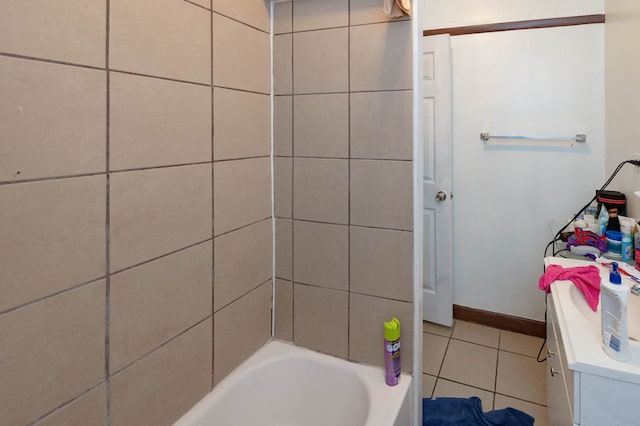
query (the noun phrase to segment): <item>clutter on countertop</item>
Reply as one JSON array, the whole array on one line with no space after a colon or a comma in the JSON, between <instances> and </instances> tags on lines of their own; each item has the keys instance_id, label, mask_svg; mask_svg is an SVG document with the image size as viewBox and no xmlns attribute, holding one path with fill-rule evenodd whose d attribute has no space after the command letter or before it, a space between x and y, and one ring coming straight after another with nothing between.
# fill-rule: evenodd
<instances>
[{"instance_id":1,"label":"clutter on countertop","mask_svg":"<svg viewBox=\"0 0 640 426\"><path fill-rule=\"evenodd\" d=\"M626 210L626 200L624 194L613 191L605 191L606 195L599 195L597 207L593 204L587 207L581 214L577 215L575 219L560 236L562 241L566 242L566 249L576 256L583 256L594 260L601 255L609 259L635 264L636 269L640 270L640 237L639 226L636 219L618 214Z\"/></svg>"}]
</instances>

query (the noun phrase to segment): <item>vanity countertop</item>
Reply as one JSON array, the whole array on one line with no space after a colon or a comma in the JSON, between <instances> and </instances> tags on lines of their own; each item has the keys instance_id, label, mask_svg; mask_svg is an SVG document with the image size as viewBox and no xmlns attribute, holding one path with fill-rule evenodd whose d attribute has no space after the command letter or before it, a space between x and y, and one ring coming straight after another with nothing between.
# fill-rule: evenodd
<instances>
[{"instance_id":1,"label":"vanity countertop","mask_svg":"<svg viewBox=\"0 0 640 426\"><path fill-rule=\"evenodd\" d=\"M593 312L588 306L581 292L569 281L559 281L554 282L551 286L552 298L549 299L553 306L558 318L558 325L565 347L568 367L572 370L629 382L640 384L640 341L630 340L631 358L630 362L620 362L609 357L602 349L600 323L600 304L597 312ZM556 264L566 268L570 267L594 265L600 269L601 280L608 280L609 270L597 263L592 261L551 257L544 258L545 267L552 264ZM632 327L640 329L640 297L629 294L628 311L630 335L634 335ZM631 281L623 276L623 284L630 285ZM628 265L624 268L630 272L634 268ZM633 270L634 275L640 276L639 271Z\"/></svg>"}]
</instances>

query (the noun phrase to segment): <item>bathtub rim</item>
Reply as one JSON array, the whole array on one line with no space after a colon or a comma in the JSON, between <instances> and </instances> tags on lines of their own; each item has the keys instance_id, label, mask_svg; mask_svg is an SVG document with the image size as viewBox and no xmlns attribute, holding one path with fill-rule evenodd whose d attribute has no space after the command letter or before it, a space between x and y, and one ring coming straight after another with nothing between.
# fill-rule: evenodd
<instances>
[{"instance_id":1,"label":"bathtub rim","mask_svg":"<svg viewBox=\"0 0 640 426\"><path fill-rule=\"evenodd\" d=\"M399 425L398 420L405 417L411 418L413 390L413 380L410 374L402 373L400 383L392 387L386 385L384 378L384 370L379 367L362 364L339 358L296 345L292 343L272 338L219 382L213 389L206 394L174 423L175 426L187 426L199 424L197 421L205 415L209 408L240 380L253 371L272 363L278 358L303 357L327 365L341 369L347 368L354 373L363 384L366 390L369 401L369 409L365 426L384 426Z\"/></svg>"}]
</instances>

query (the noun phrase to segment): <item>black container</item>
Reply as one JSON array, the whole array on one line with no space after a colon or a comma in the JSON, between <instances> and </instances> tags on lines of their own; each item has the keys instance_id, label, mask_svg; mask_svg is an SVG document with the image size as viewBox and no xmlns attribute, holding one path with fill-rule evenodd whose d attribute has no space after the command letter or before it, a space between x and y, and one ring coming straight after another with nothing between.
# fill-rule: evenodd
<instances>
[{"instance_id":1,"label":"black container","mask_svg":"<svg viewBox=\"0 0 640 426\"><path fill-rule=\"evenodd\" d=\"M626 216L626 198L625 194L617 191L604 190L599 192L596 190L598 205L597 207L599 215L603 203L608 212L611 208L616 208L619 214L617 215Z\"/></svg>"}]
</instances>

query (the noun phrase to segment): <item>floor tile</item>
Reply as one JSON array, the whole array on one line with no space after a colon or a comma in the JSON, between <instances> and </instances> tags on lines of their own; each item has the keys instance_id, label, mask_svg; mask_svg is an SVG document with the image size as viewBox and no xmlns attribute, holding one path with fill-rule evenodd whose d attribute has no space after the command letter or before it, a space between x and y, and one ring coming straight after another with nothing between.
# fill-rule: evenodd
<instances>
[{"instance_id":1,"label":"floor tile","mask_svg":"<svg viewBox=\"0 0 640 426\"><path fill-rule=\"evenodd\" d=\"M498 348L499 344L500 330L486 326L478 324L461 321L456 321L452 334L452 338L468 342L475 343L496 348Z\"/></svg>"},{"instance_id":2,"label":"floor tile","mask_svg":"<svg viewBox=\"0 0 640 426\"><path fill-rule=\"evenodd\" d=\"M422 376L422 398L431 398L437 381L437 377L423 373Z\"/></svg>"},{"instance_id":3,"label":"floor tile","mask_svg":"<svg viewBox=\"0 0 640 426\"><path fill-rule=\"evenodd\" d=\"M506 331L500 331L500 349L506 351L528 356L535 357L537 356L544 339L537 337Z\"/></svg>"},{"instance_id":4,"label":"floor tile","mask_svg":"<svg viewBox=\"0 0 640 426\"><path fill-rule=\"evenodd\" d=\"M495 410L511 407L524 412L532 416L535 420L534 422L535 426L548 426L547 407L540 405L531 403L499 394L495 394Z\"/></svg>"},{"instance_id":5,"label":"floor tile","mask_svg":"<svg viewBox=\"0 0 640 426\"><path fill-rule=\"evenodd\" d=\"M461 383L488 390L493 391L494 389L496 373L497 349L490 348L479 345L452 339L449 344L440 375L441 377Z\"/></svg>"},{"instance_id":6,"label":"floor tile","mask_svg":"<svg viewBox=\"0 0 640 426\"><path fill-rule=\"evenodd\" d=\"M496 392L538 404L546 405L546 363L538 363L535 358L525 356L508 352L500 351L498 363L498 369L496 379Z\"/></svg>"},{"instance_id":7,"label":"floor tile","mask_svg":"<svg viewBox=\"0 0 640 426\"><path fill-rule=\"evenodd\" d=\"M433 398L443 397L469 398L475 396L479 398L482 402L482 407L484 412L491 411L493 408L494 398L494 394L486 390L480 389L440 378L438 378L433 394Z\"/></svg>"},{"instance_id":8,"label":"floor tile","mask_svg":"<svg viewBox=\"0 0 640 426\"><path fill-rule=\"evenodd\" d=\"M453 327L447 327L442 325L429 322L423 320L423 331L426 332L446 337L450 337L453 329ZM454 324L455 326L455 319Z\"/></svg>"},{"instance_id":9,"label":"floor tile","mask_svg":"<svg viewBox=\"0 0 640 426\"><path fill-rule=\"evenodd\" d=\"M438 375L446 352L449 339L441 336L427 333L423 333L423 350L422 354L423 372L429 374L437 376Z\"/></svg>"}]
</instances>

